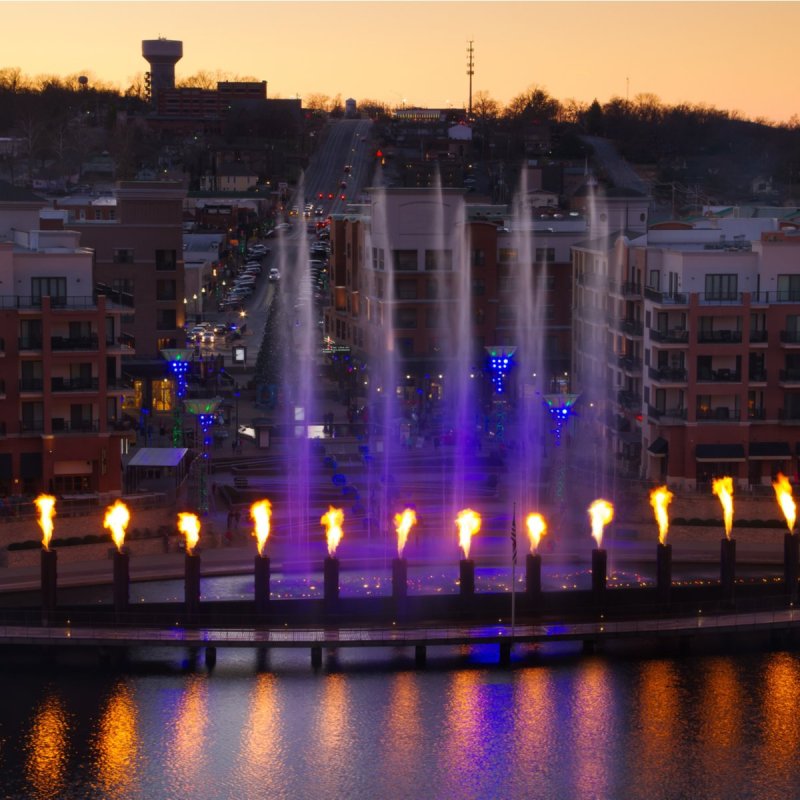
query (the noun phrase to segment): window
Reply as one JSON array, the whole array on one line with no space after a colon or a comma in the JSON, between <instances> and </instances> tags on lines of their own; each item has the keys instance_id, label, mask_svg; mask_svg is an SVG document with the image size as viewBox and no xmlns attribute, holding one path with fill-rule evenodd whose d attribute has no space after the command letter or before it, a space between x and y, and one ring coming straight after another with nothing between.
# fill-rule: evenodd
<instances>
[{"instance_id":1,"label":"window","mask_svg":"<svg viewBox=\"0 0 800 800\"><path fill-rule=\"evenodd\" d=\"M425 250L425 267L426 271L448 271L452 270L452 250Z\"/></svg>"},{"instance_id":2,"label":"window","mask_svg":"<svg viewBox=\"0 0 800 800\"><path fill-rule=\"evenodd\" d=\"M155 254L156 270L161 271L175 271L177 262L176 253L175 249L156 249Z\"/></svg>"},{"instance_id":3,"label":"window","mask_svg":"<svg viewBox=\"0 0 800 800\"><path fill-rule=\"evenodd\" d=\"M556 280L555 275L547 274L545 282L545 287L547 291L554 291L556 288Z\"/></svg>"},{"instance_id":4,"label":"window","mask_svg":"<svg viewBox=\"0 0 800 800\"><path fill-rule=\"evenodd\" d=\"M384 253L383 249L372 247L372 265L374 270L383 271L385 270Z\"/></svg>"},{"instance_id":5,"label":"window","mask_svg":"<svg viewBox=\"0 0 800 800\"><path fill-rule=\"evenodd\" d=\"M472 290L471 292L472 296L483 296L485 293L485 280L477 278L473 278L471 284L472 282Z\"/></svg>"},{"instance_id":6,"label":"window","mask_svg":"<svg viewBox=\"0 0 800 800\"><path fill-rule=\"evenodd\" d=\"M34 319L30 320L22 319L20 322L20 349L40 349L42 346L42 319Z\"/></svg>"},{"instance_id":7,"label":"window","mask_svg":"<svg viewBox=\"0 0 800 800\"><path fill-rule=\"evenodd\" d=\"M133 263L134 259L134 250L127 248L118 248L113 250L113 263Z\"/></svg>"},{"instance_id":8,"label":"window","mask_svg":"<svg viewBox=\"0 0 800 800\"><path fill-rule=\"evenodd\" d=\"M399 308L395 310L395 318L394 327L397 329L413 329L417 327L417 310L414 308Z\"/></svg>"},{"instance_id":9,"label":"window","mask_svg":"<svg viewBox=\"0 0 800 800\"><path fill-rule=\"evenodd\" d=\"M159 301L174 301L176 298L176 281L171 279L165 280L156 280L156 299Z\"/></svg>"},{"instance_id":10,"label":"window","mask_svg":"<svg viewBox=\"0 0 800 800\"><path fill-rule=\"evenodd\" d=\"M21 405L22 431L39 431L43 430L44 420L44 404L41 402L23 402Z\"/></svg>"},{"instance_id":11,"label":"window","mask_svg":"<svg viewBox=\"0 0 800 800\"><path fill-rule=\"evenodd\" d=\"M37 277L31 279L31 293L33 304L41 304L41 297L50 297L52 306L61 305L65 305L67 297L67 286L65 277Z\"/></svg>"},{"instance_id":12,"label":"window","mask_svg":"<svg viewBox=\"0 0 800 800\"><path fill-rule=\"evenodd\" d=\"M660 271L654 269L649 271L648 283L648 287L657 291L660 290Z\"/></svg>"},{"instance_id":13,"label":"window","mask_svg":"<svg viewBox=\"0 0 800 800\"><path fill-rule=\"evenodd\" d=\"M412 300L417 299L417 284L416 280L398 280L395 284L395 295L398 300Z\"/></svg>"},{"instance_id":14,"label":"window","mask_svg":"<svg viewBox=\"0 0 800 800\"><path fill-rule=\"evenodd\" d=\"M800 274L785 274L783 275L778 275L778 301L785 302L800 302Z\"/></svg>"},{"instance_id":15,"label":"window","mask_svg":"<svg viewBox=\"0 0 800 800\"><path fill-rule=\"evenodd\" d=\"M712 300L733 300L737 299L738 283L736 274L709 274L705 276L705 294L707 299Z\"/></svg>"},{"instance_id":16,"label":"window","mask_svg":"<svg viewBox=\"0 0 800 800\"><path fill-rule=\"evenodd\" d=\"M512 263L517 261L518 255L518 250L511 248L500 248L499 253L499 263Z\"/></svg>"},{"instance_id":17,"label":"window","mask_svg":"<svg viewBox=\"0 0 800 800\"><path fill-rule=\"evenodd\" d=\"M555 261L555 249L552 247L545 248L535 248L535 260L538 262L546 262L551 263Z\"/></svg>"},{"instance_id":18,"label":"window","mask_svg":"<svg viewBox=\"0 0 800 800\"><path fill-rule=\"evenodd\" d=\"M399 338L395 340L398 353L402 358L411 358L414 354L414 340L411 338Z\"/></svg>"},{"instance_id":19,"label":"window","mask_svg":"<svg viewBox=\"0 0 800 800\"><path fill-rule=\"evenodd\" d=\"M471 252L471 262L472 266L476 267L485 266L485 251L481 249L472 249Z\"/></svg>"},{"instance_id":20,"label":"window","mask_svg":"<svg viewBox=\"0 0 800 800\"><path fill-rule=\"evenodd\" d=\"M439 309L435 308L428 308L426 311L426 328L431 329L435 329L439 327L440 323L440 314Z\"/></svg>"},{"instance_id":21,"label":"window","mask_svg":"<svg viewBox=\"0 0 800 800\"><path fill-rule=\"evenodd\" d=\"M430 300L434 300L438 298L439 294L439 285L438 281L434 279L431 279L426 282L426 299Z\"/></svg>"},{"instance_id":22,"label":"window","mask_svg":"<svg viewBox=\"0 0 800 800\"><path fill-rule=\"evenodd\" d=\"M176 311L173 307L172 309L156 309L156 326L157 330L175 330L177 327L177 322Z\"/></svg>"},{"instance_id":23,"label":"window","mask_svg":"<svg viewBox=\"0 0 800 800\"><path fill-rule=\"evenodd\" d=\"M415 271L418 269L417 262L417 250L393 250L394 268L397 271Z\"/></svg>"}]
</instances>

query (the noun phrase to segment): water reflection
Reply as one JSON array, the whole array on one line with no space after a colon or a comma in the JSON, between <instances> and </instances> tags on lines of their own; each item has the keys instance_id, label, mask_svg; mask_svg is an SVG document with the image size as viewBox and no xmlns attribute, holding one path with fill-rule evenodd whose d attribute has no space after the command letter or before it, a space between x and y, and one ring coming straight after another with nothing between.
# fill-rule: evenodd
<instances>
[{"instance_id":1,"label":"water reflection","mask_svg":"<svg viewBox=\"0 0 800 800\"><path fill-rule=\"evenodd\" d=\"M424 732L420 714L420 694L417 677L409 673L400 673L392 678L388 694L381 755L386 765L386 774L390 776L407 776L413 774L419 761L423 756L421 750ZM391 792L391 786L387 786L387 792Z\"/></svg>"},{"instance_id":2,"label":"water reflection","mask_svg":"<svg viewBox=\"0 0 800 800\"><path fill-rule=\"evenodd\" d=\"M249 700L249 714L244 723L238 761L238 782L243 788L240 798L277 798L288 797L292 783L283 736L286 721L282 717L279 701L278 679L274 675L260 674L256 678Z\"/></svg>"},{"instance_id":3,"label":"water reflection","mask_svg":"<svg viewBox=\"0 0 800 800\"><path fill-rule=\"evenodd\" d=\"M200 676L189 676L171 727L172 740L167 743L167 752L164 766L168 785L171 787L173 795L184 796L206 796L207 789L199 778L202 774L205 760L209 753L208 743L206 739L208 692L207 680Z\"/></svg>"},{"instance_id":4,"label":"water reflection","mask_svg":"<svg viewBox=\"0 0 800 800\"><path fill-rule=\"evenodd\" d=\"M800 703L800 667L796 656L782 653L774 655L766 666L763 685L763 732L759 756L761 763L761 770L764 775L774 775L781 778L791 773L796 767L797 755L800 748L800 718L797 713Z\"/></svg>"},{"instance_id":5,"label":"water reflection","mask_svg":"<svg viewBox=\"0 0 800 800\"><path fill-rule=\"evenodd\" d=\"M616 725L614 696L608 663L598 659L593 659L586 662L572 688L573 695L571 724L574 738L570 749L572 753L574 785L569 793L575 797L609 797L614 755L609 745Z\"/></svg>"},{"instance_id":6,"label":"water reflection","mask_svg":"<svg viewBox=\"0 0 800 800\"><path fill-rule=\"evenodd\" d=\"M128 798L137 788L137 771L141 747L138 728L138 714L136 701L130 687L127 683L120 681L113 689L98 723L98 727L92 742L92 748L98 784L106 798Z\"/></svg>"},{"instance_id":7,"label":"water reflection","mask_svg":"<svg viewBox=\"0 0 800 800\"><path fill-rule=\"evenodd\" d=\"M346 675L342 674L327 675L317 711L314 729L315 738L307 769L319 773L320 797L348 797L348 782L352 776L356 756L353 739L354 733L350 706L352 686Z\"/></svg>"},{"instance_id":8,"label":"water reflection","mask_svg":"<svg viewBox=\"0 0 800 800\"><path fill-rule=\"evenodd\" d=\"M29 789L34 800L59 797L65 788L68 753L68 743L69 721L66 709L61 697L53 693L49 693L44 697L34 713L30 731L26 741L26 776Z\"/></svg>"},{"instance_id":9,"label":"water reflection","mask_svg":"<svg viewBox=\"0 0 800 800\"><path fill-rule=\"evenodd\" d=\"M522 671L518 674L515 684L514 709L514 738L512 743L513 763L515 767L515 782L522 787L532 796L543 796L539 789L554 775L561 774L561 764L557 761L559 725L556 685L551 671L535 668Z\"/></svg>"}]
</instances>

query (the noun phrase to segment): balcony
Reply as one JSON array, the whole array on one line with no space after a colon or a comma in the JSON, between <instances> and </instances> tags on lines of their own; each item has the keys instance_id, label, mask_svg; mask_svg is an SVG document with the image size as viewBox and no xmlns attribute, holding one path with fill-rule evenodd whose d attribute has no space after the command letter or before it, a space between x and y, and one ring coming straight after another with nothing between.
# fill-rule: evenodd
<instances>
[{"instance_id":1,"label":"balcony","mask_svg":"<svg viewBox=\"0 0 800 800\"><path fill-rule=\"evenodd\" d=\"M676 344L687 345L689 341L689 330L681 328L674 328L665 331L654 329L650 329L650 337L653 342L664 344Z\"/></svg>"},{"instance_id":2,"label":"balcony","mask_svg":"<svg viewBox=\"0 0 800 800\"><path fill-rule=\"evenodd\" d=\"M742 332L738 330L717 330L715 331L698 331L697 340L699 344L721 344L742 343Z\"/></svg>"},{"instance_id":3,"label":"balcony","mask_svg":"<svg viewBox=\"0 0 800 800\"><path fill-rule=\"evenodd\" d=\"M641 299L642 295L642 284L628 281L622 283L615 281L609 281L609 290L613 293L629 299Z\"/></svg>"},{"instance_id":4,"label":"balcony","mask_svg":"<svg viewBox=\"0 0 800 800\"><path fill-rule=\"evenodd\" d=\"M749 332L749 342L752 344L766 344L768 341L768 332L765 330L755 330L751 329Z\"/></svg>"},{"instance_id":5,"label":"balcony","mask_svg":"<svg viewBox=\"0 0 800 800\"><path fill-rule=\"evenodd\" d=\"M750 383L767 383L767 371L762 369L752 369L749 371L748 378Z\"/></svg>"},{"instance_id":6,"label":"balcony","mask_svg":"<svg viewBox=\"0 0 800 800\"><path fill-rule=\"evenodd\" d=\"M800 367L792 367L779 371L779 381L783 384L796 384L800 383Z\"/></svg>"},{"instance_id":7,"label":"balcony","mask_svg":"<svg viewBox=\"0 0 800 800\"><path fill-rule=\"evenodd\" d=\"M730 306L741 305L743 301L743 297L741 293L735 292L723 292L701 293L698 294L699 305L708 306Z\"/></svg>"},{"instance_id":8,"label":"balcony","mask_svg":"<svg viewBox=\"0 0 800 800\"><path fill-rule=\"evenodd\" d=\"M643 324L641 321L629 319L622 319L617 322L616 326L617 330L627 335L641 337L643 334Z\"/></svg>"},{"instance_id":9,"label":"balcony","mask_svg":"<svg viewBox=\"0 0 800 800\"><path fill-rule=\"evenodd\" d=\"M668 292L662 292L649 287L645 287L644 292L644 297L654 303L661 305L670 305L675 306L677 305L688 306L688 295L684 293Z\"/></svg>"},{"instance_id":10,"label":"balcony","mask_svg":"<svg viewBox=\"0 0 800 800\"><path fill-rule=\"evenodd\" d=\"M747 409L747 416L748 420L753 421L762 421L766 420L766 409L763 407L755 407Z\"/></svg>"},{"instance_id":11,"label":"balcony","mask_svg":"<svg viewBox=\"0 0 800 800\"><path fill-rule=\"evenodd\" d=\"M38 337L20 337L18 340L18 346L20 351L41 351L43 346L42 339Z\"/></svg>"},{"instance_id":12,"label":"balcony","mask_svg":"<svg viewBox=\"0 0 800 800\"><path fill-rule=\"evenodd\" d=\"M578 285L596 289L604 289L607 287L608 283L606 276L600 274L588 272L580 273L576 276L576 281Z\"/></svg>"},{"instance_id":13,"label":"balcony","mask_svg":"<svg viewBox=\"0 0 800 800\"><path fill-rule=\"evenodd\" d=\"M23 433L40 433L44 432L44 420L29 420L20 420L20 431Z\"/></svg>"},{"instance_id":14,"label":"balcony","mask_svg":"<svg viewBox=\"0 0 800 800\"><path fill-rule=\"evenodd\" d=\"M50 297L51 308L61 310L90 310L98 308L97 297L93 295L87 296L62 296ZM9 295L0 297L0 309L16 309L29 310L41 309L44 299L40 296L34 296ZM106 308L109 309L121 307L119 303L115 303L110 298L106 300Z\"/></svg>"},{"instance_id":15,"label":"balcony","mask_svg":"<svg viewBox=\"0 0 800 800\"><path fill-rule=\"evenodd\" d=\"M98 378L71 379L54 377L51 380L51 392L78 392L97 391L99 385Z\"/></svg>"},{"instance_id":16,"label":"balcony","mask_svg":"<svg viewBox=\"0 0 800 800\"><path fill-rule=\"evenodd\" d=\"M622 390L617 393L617 402L626 409L636 412L640 412L642 408L642 402L641 398L632 392Z\"/></svg>"},{"instance_id":17,"label":"balcony","mask_svg":"<svg viewBox=\"0 0 800 800\"><path fill-rule=\"evenodd\" d=\"M679 367L665 367L655 368L651 367L648 371L649 377L653 380L662 383L686 383L688 380L688 372L685 368Z\"/></svg>"},{"instance_id":18,"label":"balcony","mask_svg":"<svg viewBox=\"0 0 800 800\"><path fill-rule=\"evenodd\" d=\"M51 349L54 351L96 351L99 347L98 337L95 334L87 337L63 337L55 336L51 337Z\"/></svg>"},{"instance_id":19,"label":"balcony","mask_svg":"<svg viewBox=\"0 0 800 800\"><path fill-rule=\"evenodd\" d=\"M53 433L71 433L78 434L99 432L99 420L94 420L76 421L72 422L61 418L52 418L52 429Z\"/></svg>"},{"instance_id":20,"label":"balcony","mask_svg":"<svg viewBox=\"0 0 800 800\"><path fill-rule=\"evenodd\" d=\"M724 406L709 408L696 408L696 419L699 421L710 421L723 422L738 421L740 418L740 413L738 408L732 408Z\"/></svg>"},{"instance_id":21,"label":"balcony","mask_svg":"<svg viewBox=\"0 0 800 800\"><path fill-rule=\"evenodd\" d=\"M647 408L649 418L657 420L663 424L676 423L685 421L687 417L687 411L683 408L672 408L660 409L649 404Z\"/></svg>"},{"instance_id":22,"label":"balcony","mask_svg":"<svg viewBox=\"0 0 800 800\"><path fill-rule=\"evenodd\" d=\"M790 345L800 345L800 330L780 330L780 340L781 344Z\"/></svg>"},{"instance_id":23,"label":"balcony","mask_svg":"<svg viewBox=\"0 0 800 800\"><path fill-rule=\"evenodd\" d=\"M778 418L780 422L791 424L800 424L800 408L793 409L779 409L778 414Z\"/></svg>"},{"instance_id":24,"label":"balcony","mask_svg":"<svg viewBox=\"0 0 800 800\"><path fill-rule=\"evenodd\" d=\"M715 370L698 372L697 381L700 382L727 383L741 382L741 373L735 370L727 368L722 368Z\"/></svg>"},{"instance_id":25,"label":"balcony","mask_svg":"<svg viewBox=\"0 0 800 800\"><path fill-rule=\"evenodd\" d=\"M44 383L42 378L21 378L19 382L19 390L22 392L42 392Z\"/></svg>"},{"instance_id":26,"label":"balcony","mask_svg":"<svg viewBox=\"0 0 800 800\"><path fill-rule=\"evenodd\" d=\"M629 373L640 373L642 368L642 363L641 359L637 359L629 356L619 356L617 360L618 367Z\"/></svg>"}]
</instances>

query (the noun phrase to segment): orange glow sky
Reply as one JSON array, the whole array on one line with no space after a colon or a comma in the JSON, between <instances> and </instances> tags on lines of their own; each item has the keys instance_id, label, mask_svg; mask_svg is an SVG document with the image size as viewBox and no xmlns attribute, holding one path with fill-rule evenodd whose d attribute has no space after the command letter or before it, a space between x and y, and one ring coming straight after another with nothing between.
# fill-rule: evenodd
<instances>
[{"instance_id":1,"label":"orange glow sky","mask_svg":"<svg viewBox=\"0 0 800 800\"><path fill-rule=\"evenodd\" d=\"M0 2L5 32L0 67L19 67L27 76L87 74L124 88L148 68L141 56L141 40L162 37L184 41L184 56L175 69L178 79L203 70L267 80L269 97L307 97L312 93L378 99L393 105L465 106L468 100L467 40L475 40L475 71L473 91L484 90L503 104L535 83L560 100L601 101L650 91L669 104L685 101L739 111L748 117L784 121L797 111L794 80L797 32L800 28L800 2L335 2L101 2Z\"/></svg>"}]
</instances>

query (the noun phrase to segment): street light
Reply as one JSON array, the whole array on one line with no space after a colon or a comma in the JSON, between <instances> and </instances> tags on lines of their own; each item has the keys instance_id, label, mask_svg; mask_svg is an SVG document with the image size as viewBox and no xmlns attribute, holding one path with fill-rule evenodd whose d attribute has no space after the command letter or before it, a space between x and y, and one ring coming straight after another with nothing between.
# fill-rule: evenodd
<instances>
[{"instance_id":1,"label":"street light","mask_svg":"<svg viewBox=\"0 0 800 800\"><path fill-rule=\"evenodd\" d=\"M163 358L168 362L170 371L175 380L175 391L176 397L173 409L173 420L172 441L173 447L183 447L183 424L182 420L183 404L187 387L187 375L193 352L193 348L165 348L160 351Z\"/></svg>"},{"instance_id":2,"label":"street light","mask_svg":"<svg viewBox=\"0 0 800 800\"><path fill-rule=\"evenodd\" d=\"M204 399L189 399L185 401L186 410L195 417L199 425L201 436L201 460L198 473L198 512L205 515L209 509L208 496L208 478L210 471L210 458L209 451L212 439L211 428L218 408L221 402L221 398L208 398Z\"/></svg>"}]
</instances>

